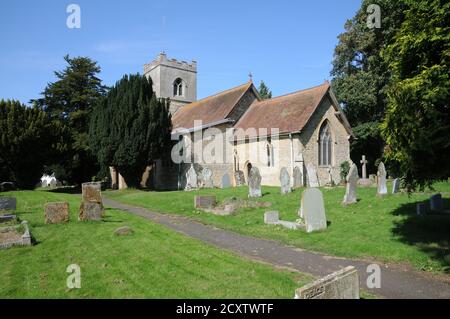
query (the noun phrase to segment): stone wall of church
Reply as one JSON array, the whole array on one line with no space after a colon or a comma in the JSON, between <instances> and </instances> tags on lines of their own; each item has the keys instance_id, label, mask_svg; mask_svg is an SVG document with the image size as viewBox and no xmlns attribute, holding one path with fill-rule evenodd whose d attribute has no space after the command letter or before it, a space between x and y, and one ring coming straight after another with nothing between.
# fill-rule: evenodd
<instances>
[{"instance_id":1,"label":"stone wall of church","mask_svg":"<svg viewBox=\"0 0 450 319\"><path fill-rule=\"evenodd\" d=\"M340 183L340 167L341 163L350 159L350 151L349 134L337 116L334 108L329 99L325 99L313 115L308 124L300 134L295 134L291 136L284 136L277 140L272 140L270 144L270 148L273 152L271 163L269 163L269 157L267 151L268 140L258 141L242 141L238 142L235 148L239 158L239 169L243 171L247 180L247 165L250 164L259 168L262 176L262 184L269 186L280 186L279 174L282 167L287 167L292 179L293 171L296 166L300 168L306 176L306 165L312 163L316 167L319 178L320 185L326 185L329 181L328 167L319 167L319 150L318 146L319 132L322 124L325 120L329 121L331 127L333 140L332 178L336 184Z\"/></svg>"}]
</instances>

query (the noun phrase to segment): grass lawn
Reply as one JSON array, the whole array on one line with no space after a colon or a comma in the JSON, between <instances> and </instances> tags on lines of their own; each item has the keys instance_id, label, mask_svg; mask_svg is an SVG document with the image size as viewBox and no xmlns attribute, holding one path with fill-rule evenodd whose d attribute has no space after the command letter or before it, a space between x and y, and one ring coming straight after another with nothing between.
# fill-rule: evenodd
<instances>
[{"instance_id":1,"label":"grass lawn","mask_svg":"<svg viewBox=\"0 0 450 319\"><path fill-rule=\"evenodd\" d=\"M18 201L17 213L21 220L27 220L33 236L37 242L35 246L0 251L0 298L190 298L292 298L295 290L311 280L311 277L294 272L278 270L266 265L251 261L194 240L143 219L115 210L106 210L106 217L103 222L81 223L77 221L77 213L80 202L80 196L42 191L25 191L4 193L1 196L16 196ZM71 211L71 222L59 225L44 225L43 203L47 202L69 201ZM67 273L66 269L69 264L78 264L81 268L81 289L69 290L66 286ZM118 237L113 234L116 229L124 225L132 227L135 233L126 237Z\"/></svg>"},{"instance_id":2,"label":"grass lawn","mask_svg":"<svg viewBox=\"0 0 450 319\"><path fill-rule=\"evenodd\" d=\"M298 217L297 213L300 206L301 189L287 196L281 196L279 188L263 187L264 198L258 200L272 203L272 208L248 209L239 211L235 216L220 217L197 211L193 209L194 196L198 194L209 195L216 195L219 201L235 196L243 199L247 198L247 186L235 189L217 190L203 190L196 192L150 192L134 190L105 192L106 196L124 203L147 208L154 211L184 215L221 228L233 230L245 235L276 240L290 245L343 257L375 259L384 262L408 264L419 270L450 274L450 216L430 216L422 217L416 216L416 203L427 200L435 192L408 195L404 194L390 195L383 198L376 197L376 188L358 188L358 196L361 200L355 205L345 207L341 205L345 192L345 188L323 189L327 218L331 224L326 231L312 234L284 229L279 226L270 226L264 225L263 217L266 210L278 210L282 220L295 221ZM446 208L450 208L450 183L437 183L434 189L444 194Z\"/></svg>"}]
</instances>

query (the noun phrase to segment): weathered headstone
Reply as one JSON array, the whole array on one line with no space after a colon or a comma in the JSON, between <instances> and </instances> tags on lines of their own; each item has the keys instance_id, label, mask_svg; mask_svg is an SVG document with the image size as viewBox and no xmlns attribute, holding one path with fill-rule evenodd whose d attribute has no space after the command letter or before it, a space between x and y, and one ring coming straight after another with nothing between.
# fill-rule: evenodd
<instances>
[{"instance_id":1,"label":"weathered headstone","mask_svg":"<svg viewBox=\"0 0 450 319\"><path fill-rule=\"evenodd\" d=\"M295 167L293 173L293 183L294 189L300 188L304 186L303 183L303 178L302 173L299 167Z\"/></svg>"},{"instance_id":2,"label":"weathered headstone","mask_svg":"<svg viewBox=\"0 0 450 319\"><path fill-rule=\"evenodd\" d=\"M295 299L331 299L329 300L338 299L360 299L359 282L359 277L356 268L351 266L327 276L303 287L297 290L296 293Z\"/></svg>"},{"instance_id":3,"label":"weathered headstone","mask_svg":"<svg viewBox=\"0 0 450 319\"><path fill-rule=\"evenodd\" d=\"M221 188L224 189L230 188L232 186L230 176L228 173L226 173L222 176L221 183Z\"/></svg>"},{"instance_id":4,"label":"weathered headstone","mask_svg":"<svg viewBox=\"0 0 450 319\"><path fill-rule=\"evenodd\" d=\"M251 198L255 198L262 197L261 183L262 179L258 168L256 167L252 167L249 174L249 197Z\"/></svg>"},{"instance_id":5,"label":"weathered headstone","mask_svg":"<svg viewBox=\"0 0 450 319\"><path fill-rule=\"evenodd\" d=\"M437 195L433 195L430 199L430 207L431 211L443 211L444 208L443 203L443 199L441 194L435 194Z\"/></svg>"},{"instance_id":6,"label":"weathered headstone","mask_svg":"<svg viewBox=\"0 0 450 319\"><path fill-rule=\"evenodd\" d=\"M362 179L367 179L367 167L368 161L366 160L366 156L364 155L363 154L361 162L362 166Z\"/></svg>"},{"instance_id":7,"label":"weathered headstone","mask_svg":"<svg viewBox=\"0 0 450 319\"><path fill-rule=\"evenodd\" d=\"M245 176L243 171L236 171L234 177L235 175L235 182L237 187L242 186L244 186L246 184L245 181Z\"/></svg>"},{"instance_id":8,"label":"weathered headstone","mask_svg":"<svg viewBox=\"0 0 450 319\"><path fill-rule=\"evenodd\" d=\"M195 196L194 203L196 209L211 209L215 207L217 201L215 196Z\"/></svg>"},{"instance_id":9,"label":"weathered headstone","mask_svg":"<svg viewBox=\"0 0 450 319\"><path fill-rule=\"evenodd\" d=\"M101 183L95 182L97 183L86 183L82 184L82 200L79 211L79 221L100 221L102 217L104 212L101 191Z\"/></svg>"},{"instance_id":10,"label":"weathered headstone","mask_svg":"<svg viewBox=\"0 0 450 319\"><path fill-rule=\"evenodd\" d=\"M303 192L301 204L300 217L303 218L305 224L305 228L308 233L323 230L327 228L327 222L323 197L322 193L319 189L313 188L309 188Z\"/></svg>"},{"instance_id":11,"label":"weathered headstone","mask_svg":"<svg viewBox=\"0 0 450 319\"><path fill-rule=\"evenodd\" d=\"M264 223L267 224L275 224L279 222L279 212L277 211L273 211L271 212L266 212L264 216Z\"/></svg>"},{"instance_id":12,"label":"weathered headstone","mask_svg":"<svg viewBox=\"0 0 450 319\"><path fill-rule=\"evenodd\" d=\"M392 194L396 194L400 192L400 179L396 178L393 182L392 190Z\"/></svg>"},{"instance_id":13,"label":"weathered headstone","mask_svg":"<svg viewBox=\"0 0 450 319\"><path fill-rule=\"evenodd\" d=\"M114 234L117 236L125 236L132 235L134 233L133 229L127 226L123 226L115 230Z\"/></svg>"},{"instance_id":14,"label":"weathered headstone","mask_svg":"<svg viewBox=\"0 0 450 319\"><path fill-rule=\"evenodd\" d=\"M378 184L377 189L377 193L379 196L383 196L388 194L387 186L386 181L386 175L387 175L384 163L382 162L379 164L377 176Z\"/></svg>"},{"instance_id":15,"label":"weathered headstone","mask_svg":"<svg viewBox=\"0 0 450 319\"><path fill-rule=\"evenodd\" d=\"M209 168L205 168L202 172L202 178L203 188L214 188L213 177L213 172Z\"/></svg>"},{"instance_id":16,"label":"weathered headstone","mask_svg":"<svg viewBox=\"0 0 450 319\"><path fill-rule=\"evenodd\" d=\"M289 173L287 169L283 167L280 172L280 178L281 190L281 194L284 195L288 194L292 192L291 185L291 181Z\"/></svg>"},{"instance_id":17,"label":"weathered headstone","mask_svg":"<svg viewBox=\"0 0 450 319\"><path fill-rule=\"evenodd\" d=\"M188 171L187 170L186 177L186 185L185 190L188 191L197 190L198 188L198 177L194 167L192 165Z\"/></svg>"},{"instance_id":18,"label":"weathered headstone","mask_svg":"<svg viewBox=\"0 0 450 319\"><path fill-rule=\"evenodd\" d=\"M103 205L100 203L83 201L80 206L79 219L79 221L101 221L103 214Z\"/></svg>"},{"instance_id":19,"label":"weathered headstone","mask_svg":"<svg viewBox=\"0 0 450 319\"><path fill-rule=\"evenodd\" d=\"M327 185L325 186L330 187L334 187L335 185L335 184L332 173L333 171L331 166L330 165L327 169L328 179Z\"/></svg>"},{"instance_id":20,"label":"weathered headstone","mask_svg":"<svg viewBox=\"0 0 450 319\"><path fill-rule=\"evenodd\" d=\"M69 212L69 203L65 202L60 202L58 203L46 203L44 207L45 215L45 223L48 224L55 224L59 223L68 222L70 218Z\"/></svg>"},{"instance_id":21,"label":"weathered headstone","mask_svg":"<svg viewBox=\"0 0 450 319\"><path fill-rule=\"evenodd\" d=\"M320 186L320 185L317 173L315 166L311 163L307 165L307 171L308 183L308 187L313 188L319 188Z\"/></svg>"},{"instance_id":22,"label":"weathered headstone","mask_svg":"<svg viewBox=\"0 0 450 319\"><path fill-rule=\"evenodd\" d=\"M0 211L14 211L16 210L17 202L16 198L12 197L0 197Z\"/></svg>"},{"instance_id":23,"label":"weathered headstone","mask_svg":"<svg viewBox=\"0 0 450 319\"><path fill-rule=\"evenodd\" d=\"M347 182L346 189L346 193L343 202L344 205L348 205L352 204L357 203L357 194L356 194L358 179L359 179L357 166L353 163L348 174L346 178Z\"/></svg>"},{"instance_id":24,"label":"weathered headstone","mask_svg":"<svg viewBox=\"0 0 450 319\"><path fill-rule=\"evenodd\" d=\"M95 182L91 183L83 183L82 186L82 200L84 201L96 203L102 203L101 188L101 183Z\"/></svg>"}]
</instances>

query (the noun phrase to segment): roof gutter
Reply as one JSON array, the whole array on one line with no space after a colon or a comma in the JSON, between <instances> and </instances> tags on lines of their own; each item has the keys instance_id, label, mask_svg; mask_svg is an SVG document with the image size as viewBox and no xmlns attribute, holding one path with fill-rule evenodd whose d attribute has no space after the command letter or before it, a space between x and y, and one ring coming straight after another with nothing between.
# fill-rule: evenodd
<instances>
[{"instance_id":1,"label":"roof gutter","mask_svg":"<svg viewBox=\"0 0 450 319\"><path fill-rule=\"evenodd\" d=\"M209 128L220 125L230 123L234 123L234 120L230 119L225 119L207 124L201 126L197 126L189 129L185 129L177 130L172 131L171 136L174 137L178 137L182 135L185 135L193 133L198 131L202 131Z\"/></svg>"}]
</instances>

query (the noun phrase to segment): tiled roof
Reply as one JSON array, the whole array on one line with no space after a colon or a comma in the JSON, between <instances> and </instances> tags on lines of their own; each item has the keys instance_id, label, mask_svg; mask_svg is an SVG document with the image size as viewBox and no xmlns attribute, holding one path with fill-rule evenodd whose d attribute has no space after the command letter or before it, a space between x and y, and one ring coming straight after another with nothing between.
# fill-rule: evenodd
<instances>
[{"instance_id":1,"label":"tiled roof","mask_svg":"<svg viewBox=\"0 0 450 319\"><path fill-rule=\"evenodd\" d=\"M182 129L190 129L194 127L194 121L202 121L203 126L226 120L236 105L247 91L254 85L250 82L245 84L192 103L185 106L173 115L172 119L174 131Z\"/></svg>"},{"instance_id":2,"label":"tiled roof","mask_svg":"<svg viewBox=\"0 0 450 319\"><path fill-rule=\"evenodd\" d=\"M311 117L330 88L329 82L323 84L315 87L272 99L268 100L254 102L248 110L235 126L236 129L240 129L247 130L251 128L259 129L267 129L270 136L270 129L279 129L279 133L292 133L301 131L306 125ZM257 136L249 136L250 138Z\"/></svg>"}]
</instances>

